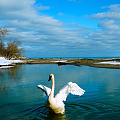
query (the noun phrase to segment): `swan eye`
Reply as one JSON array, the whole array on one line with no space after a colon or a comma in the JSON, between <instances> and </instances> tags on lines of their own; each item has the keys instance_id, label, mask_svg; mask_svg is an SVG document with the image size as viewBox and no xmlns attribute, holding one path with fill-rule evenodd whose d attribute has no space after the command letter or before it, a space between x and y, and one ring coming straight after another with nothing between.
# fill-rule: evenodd
<instances>
[{"instance_id":1,"label":"swan eye","mask_svg":"<svg viewBox=\"0 0 120 120\"><path fill-rule=\"evenodd\" d=\"M53 76L49 76L49 80L47 81L50 81L52 77Z\"/></svg>"}]
</instances>

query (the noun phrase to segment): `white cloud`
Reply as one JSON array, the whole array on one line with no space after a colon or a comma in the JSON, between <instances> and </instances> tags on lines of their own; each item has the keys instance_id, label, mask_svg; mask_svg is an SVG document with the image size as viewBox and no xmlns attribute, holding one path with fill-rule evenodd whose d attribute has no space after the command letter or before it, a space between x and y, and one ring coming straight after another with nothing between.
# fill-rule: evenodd
<instances>
[{"instance_id":1,"label":"white cloud","mask_svg":"<svg viewBox=\"0 0 120 120\"><path fill-rule=\"evenodd\" d=\"M114 4L116 5L111 5L107 7L103 7L103 9L106 8L110 9L108 10L110 11L99 13L92 15L93 18L98 19L120 19L120 4Z\"/></svg>"},{"instance_id":2,"label":"white cloud","mask_svg":"<svg viewBox=\"0 0 120 120\"><path fill-rule=\"evenodd\" d=\"M120 5L112 5L108 7L110 9L106 12L98 13L91 16L92 18L96 19L100 19L100 21L98 25L99 31L97 30L92 30L95 32L91 32L91 30L72 23L69 27L60 21L50 16L47 16L42 14L42 10L48 10L51 8L48 6L41 6L41 5L35 9L35 0L0 0L0 22L4 24L8 27L9 31L9 37L10 39L14 37L15 37L22 41L26 49L30 48L33 50L40 50L42 54L41 50L46 51L50 51L54 53L56 50L56 56L59 50L61 50L60 54L65 51L69 51L66 53L72 54L74 54L70 51L77 52L77 54L82 54L86 52L90 53L101 50L105 50L109 48L113 49L116 45L117 44L116 50L118 48L120 44L119 40L120 30ZM39 8L39 12L38 14L38 10Z\"/></svg>"},{"instance_id":3,"label":"white cloud","mask_svg":"<svg viewBox=\"0 0 120 120\"><path fill-rule=\"evenodd\" d=\"M120 26L114 21L116 20L104 20L100 22L99 25L100 27L106 30L113 30L111 31L115 30L113 31L117 30L120 30Z\"/></svg>"},{"instance_id":4,"label":"white cloud","mask_svg":"<svg viewBox=\"0 0 120 120\"><path fill-rule=\"evenodd\" d=\"M0 2L0 12L1 16L0 17L6 24L6 26L14 28L16 28L14 32L13 30L11 33L11 37L14 33L14 36L18 37L22 40L32 40L36 42L40 42L44 40L45 43L45 40L47 45L48 43L46 42L50 41L50 44L54 44L54 42L56 42L55 44L60 43L61 40L61 46L63 42L67 44L68 46L68 43L74 43L76 42L83 43L84 41L80 34L79 35L79 31L77 31L66 29L63 23L49 16L41 15L37 13L33 6L34 6L35 1L33 0L22 0L18 2L16 1L18 0L11 0L11 2L8 0L3 0L1 1ZM46 9L46 7L41 6L41 9ZM7 5L7 7L4 6Z\"/></svg>"},{"instance_id":5,"label":"white cloud","mask_svg":"<svg viewBox=\"0 0 120 120\"><path fill-rule=\"evenodd\" d=\"M49 10L51 8L48 6L44 6L40 5L38 8L40 9L38 10Z\"/></svg>"},{"instance_id":6,"label":"white cloud","mask_svg":"<svg viewBox=\"0 0 120 120\"><path fill-rule=\"evenodd\" d=\"M119 49L120 41L119 37L120 35L120 21L119 23L120 19L120 5L119 4L115 5L111 5L106 8L109 8L108 11L100 13L95 14L90 17L97 19L100 19L100 23L99 21L98 26L99 30L91 33L90 32L89 37L98 43L100 43L98 44L105 47L103 48L108 48L108 47L112 49L110 50L115 50L114 48Z\"/></svg>"}]
</instances>

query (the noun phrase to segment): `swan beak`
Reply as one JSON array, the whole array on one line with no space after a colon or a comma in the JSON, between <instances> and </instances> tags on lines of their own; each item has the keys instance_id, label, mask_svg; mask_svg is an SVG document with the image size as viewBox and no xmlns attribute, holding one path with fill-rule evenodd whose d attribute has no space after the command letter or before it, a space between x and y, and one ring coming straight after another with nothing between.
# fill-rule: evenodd
<instances>
[{"instance_id":1,"label":"swan beak","mask_svg":"<svg viewBox=\"0 0 120 120\"><path fill-rule=\"evenodd\" d=\"M49 76L49 80L47 81L50 81L52 77L53 76Z\"/></svg>"}]
</instances>

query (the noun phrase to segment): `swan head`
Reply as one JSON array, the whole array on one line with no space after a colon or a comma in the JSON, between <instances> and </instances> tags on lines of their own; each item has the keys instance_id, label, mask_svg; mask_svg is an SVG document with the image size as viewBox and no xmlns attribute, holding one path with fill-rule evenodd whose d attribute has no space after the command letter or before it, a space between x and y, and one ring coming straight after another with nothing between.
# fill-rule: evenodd
<instances>
[{"instance_id":1,"label":"swan head","mask_svg":"<svg viewBox=\"0 0 120 120\"><path fill-rule=\"evenodd\" d=\"M52 74L49 75L49 80L48 81L52 80L53 78L54 80L54 75Z\"/></svg>"}]
</instances>

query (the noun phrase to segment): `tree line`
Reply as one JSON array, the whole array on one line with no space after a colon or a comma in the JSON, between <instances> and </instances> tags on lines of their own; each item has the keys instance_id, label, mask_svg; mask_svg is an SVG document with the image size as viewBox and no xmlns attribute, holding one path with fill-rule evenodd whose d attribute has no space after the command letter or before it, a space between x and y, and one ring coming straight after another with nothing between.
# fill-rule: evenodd
<instances>
[{"instance_id":1,"label":"tree line","mask_svg":"<svg viewBox=\"0 0 120 120\"><path fill-rule=\"evenodd\" d=\"M5 57L9 59L13 58L17 58L15 59L22 57L22 55L21 55L23 51L24 50L18 47L21 45L20 41L16 40L10 42L9 40L5 40L6 36L7 36L9 31L8 30L7 28L0 26L0 56L1 56Z\"/></svg>"}]
</instances>

